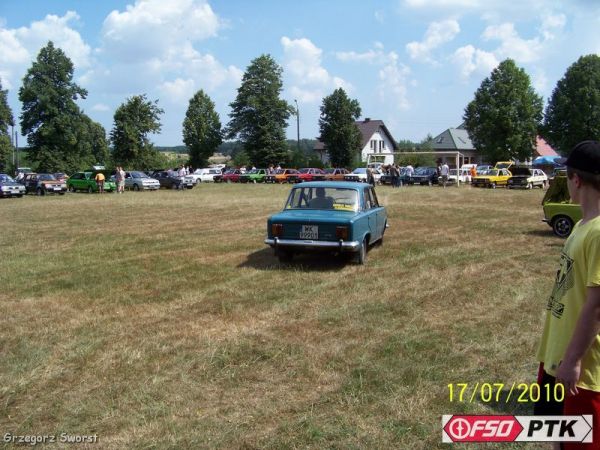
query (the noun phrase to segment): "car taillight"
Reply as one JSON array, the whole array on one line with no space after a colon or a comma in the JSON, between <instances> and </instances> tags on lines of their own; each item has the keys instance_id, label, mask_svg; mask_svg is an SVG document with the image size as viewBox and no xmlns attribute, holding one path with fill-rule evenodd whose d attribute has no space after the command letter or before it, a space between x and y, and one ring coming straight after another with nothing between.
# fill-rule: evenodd
<instances>
[{"instance_id":1,"label":"car taillight","mask_svg":"<svg viewBox=\"0 0 600 450\"><path fill-rule=\"evenodd\" d=\"M283 233L283 225L281 224L272 224L272 235L275 237L280 237Z\"/></svg>"},{"instance_id":2,"label":"car taillight","mask_svg":"<svg viewBox=\"0 0 600 450\"><path fill-rule=\"evenodd\" d=\"M336 238L338 239L347 240L348 238L348 227L344 226L340 226L336 227Z\"/></svg>"}]
</instances>

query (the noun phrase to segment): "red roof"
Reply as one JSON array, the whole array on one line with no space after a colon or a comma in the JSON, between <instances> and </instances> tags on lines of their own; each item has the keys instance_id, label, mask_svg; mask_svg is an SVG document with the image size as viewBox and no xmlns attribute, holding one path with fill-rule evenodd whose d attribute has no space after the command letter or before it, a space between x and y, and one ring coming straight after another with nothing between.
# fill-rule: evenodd
<instances>
[{"instance_id":1,"label":"red roof","mask_svg":"<svg viewBox=\"0 0 600 450\"><path fill-rule=\"evenodd\" d=\"M536 139L536 149L534 157L537 156L559 156L557 152L542 138L538 136Z\"/></svg>"}]
</instances>

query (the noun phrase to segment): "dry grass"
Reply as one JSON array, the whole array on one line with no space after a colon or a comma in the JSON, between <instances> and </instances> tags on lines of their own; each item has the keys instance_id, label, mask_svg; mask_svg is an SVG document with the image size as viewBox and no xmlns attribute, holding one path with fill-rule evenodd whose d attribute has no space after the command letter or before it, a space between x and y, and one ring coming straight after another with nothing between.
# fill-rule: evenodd
<instances>
[{"instance_id":1,"label":"dry grass","mask_svg":"<svg viewBox=\"0 0 600 450\"><path fill-rule=\"evenodd\" d=\"M448 383L533 382L536 373L535 350L546 300L561 243L541 221L541 193L461 188L378 188L379 200L388 207L390 225L384 245L371 250L367 266L350 265L331 258L304 256L282 267L263 244L266 216L281 208L289 187L256 185L204 185L189 192L132 193L1 200L0 332L0 434L99 434L100 448L441 448L441 415L455 413L530 413L530 404L449 403Z\"/></svg>"}]
</instances>

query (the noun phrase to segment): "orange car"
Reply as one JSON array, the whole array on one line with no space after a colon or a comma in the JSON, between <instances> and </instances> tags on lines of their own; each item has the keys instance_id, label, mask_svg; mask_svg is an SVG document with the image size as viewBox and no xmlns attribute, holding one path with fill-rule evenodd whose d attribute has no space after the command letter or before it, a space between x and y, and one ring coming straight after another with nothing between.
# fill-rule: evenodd
<instances>
[{"instance_id":1,"label":"orange car","mask_svg":"<svg viewBox=\"0 0 600 450\"><path fill-rule=\"evenodd\" d=\"M325 180L330 181L344 181L345 174L346 175L350 173L347 169L341 168L328 168L330 169L325 169L326 174L325 176Z\"/></svg>"},{"instance_id":2,"label":"orange car","mask_svg":"<svg viewBox=\"0 0 600 450\"><path fill-rule=\"evenodd\" d=\"M265 183L287 183L294 182L299 172L295 169L280 169L271 174L270 174L265 177Z\"/></svg>"}]
</instances>

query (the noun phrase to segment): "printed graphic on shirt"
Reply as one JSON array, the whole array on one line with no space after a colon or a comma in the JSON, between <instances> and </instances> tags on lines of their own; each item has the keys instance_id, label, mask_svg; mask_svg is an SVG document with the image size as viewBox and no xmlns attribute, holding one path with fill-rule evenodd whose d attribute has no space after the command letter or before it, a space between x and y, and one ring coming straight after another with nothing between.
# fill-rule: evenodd
<instances>
[{"instance_id":1,"label":"printed graphic on shirt","mask_svg":"<svg viewBox=\"0 0 600 450\"><path fill-rule=\"evenodd\" d=\"M548 301L547 310L551 310L554 317L561 318L563 314L565 305L561 301L564 294L574 285L573 276L573 262L575 261L562 251L560 259L560 266L558 271L557 271L555 283L552 293Z\"/></svg>"}]
</instances>

